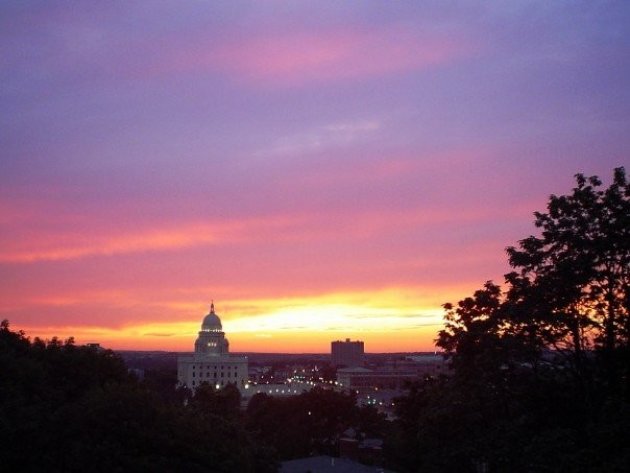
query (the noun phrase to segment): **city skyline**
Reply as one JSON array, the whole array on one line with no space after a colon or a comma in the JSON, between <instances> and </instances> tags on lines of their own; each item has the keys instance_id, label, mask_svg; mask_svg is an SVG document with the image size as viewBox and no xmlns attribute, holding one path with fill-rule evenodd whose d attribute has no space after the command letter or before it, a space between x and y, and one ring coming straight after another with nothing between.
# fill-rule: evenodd
<instances>
[{"instance_id":1,"label":"city skyline","mask_svg":"<svg viewBox=\"0 0 630 473\"><path fill-rule=\"evenodd\" d=\"M33 337L74 336L79 343L95 342L112 349L188 350L213 299L234 351L326 353L333 339L364 340L367 352L430 351L443 319L442 303L458 301L491 279L501 284L508 269L504 248L535 232L533 212L544 210L549 194L568 194L578 171L610 183L613 167L628 165L630 8L624 2L569 4L542 2L463 2L457 7L437 2L418 4L238 2L222 3L137 2L118 4L85 4L5 2L0 8L0 126L0 317Z\"/></svg>"}]
</instances>

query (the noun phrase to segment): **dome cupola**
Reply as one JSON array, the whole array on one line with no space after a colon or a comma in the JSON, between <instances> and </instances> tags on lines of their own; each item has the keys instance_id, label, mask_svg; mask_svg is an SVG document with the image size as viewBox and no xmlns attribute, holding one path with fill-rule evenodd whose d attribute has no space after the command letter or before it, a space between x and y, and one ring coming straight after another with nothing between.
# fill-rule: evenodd
<instances>
[{"instance_id":1,"label":"dome cupola","mask_svg":"<svg viewBox=\"0 0 630 473\"><path fill-rule=\"evenodd\" d=\"M215 313L214 306L213 302L210 307L210 312L204 317L201 328L202 331L222 331L222 326L219 316Z\"/></svg>"}]
</instances>

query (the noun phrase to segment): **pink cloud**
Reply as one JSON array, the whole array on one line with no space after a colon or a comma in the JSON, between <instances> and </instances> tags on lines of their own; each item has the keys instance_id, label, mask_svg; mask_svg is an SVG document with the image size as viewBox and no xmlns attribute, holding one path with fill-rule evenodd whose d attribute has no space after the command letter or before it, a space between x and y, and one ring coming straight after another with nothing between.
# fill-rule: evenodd
<instances>
[{"instance_id":1,"label":"pink cloud","mask_svg":"<svg viewBox=\"0 0 630 473\"><path fill-rule=\"evenodd\" d=\"M211 69L224 73L243 81L261 83L268 86L279 85L301 85L306 83L356 79L400 72L421 70L447 63L457 58L471 53L474 49L471 42L429 35L406 27L396 26L375 32L357 29L343 29L325 32L288 32L253 35L234 41L208 45L208 40L203 38L195 42L195 46L186 49L178 48L161 68L185 72Z\"/></svg>"},{"instance_id":2,"label":"pink cloud","mask_svg":"<svg viewBox=\"0 0 630 473\"><path fill-rule=\"evenodd\" d=\"M66 210L64 225L41 224L48 216L62 213L53 211L28 216L26 224L14 226L8 225L0 239L0 263L35 263L41 261L60 261L79 260L89 257L106 257L145 253L175 253L191 249L232 246L248 248L263 244L328 242L343 235L343 239L384 237L393 231L399 232L449 223L468 224L472 221L493 218L500 212L504 221L530 213L531 209L514 208L515 201L494 202L489 208L477 206L476 201L464 201L456 196L471 186L464 176L459 179L450 175L447 169L464 166L470 161L480 162L474 158L484 154L484 150L456 150L436 155L431 159L404 153L383 157L335 160L335 173L317 161L302 172L290 170L282 176L283 186L278 198L288 193L295 196L333 195L334 208L330 207L325 197L316 199L296 197L297 205L276 208L261 215L234 216L229 218L181 216L165 224L162 213L156 219L147 211L142 219L118 219L126 222L113 227L102 224L108 220L101 217L92 217L83 209ZM420 190L398 192L397 182ZM196 195L179 203L184 207L197 199ZM440 184L436 186L424 183L427 175ZM19 208L30 208L30 203L19 202ZM16 215L15 209L5 216L9 220ZM62 200L52 208L64 208ZM458 190L453 198L451 189Z\"/></svg>"},{"instance_id":3,"label":"pink cloud","mask_svg":"<svg viewBox=\"0 0 630 473\"><path fill-rule=\"evenodd\" d=\"M282 216L277 218L251 219L236 221L224 221L216 223L192 222L175 226L154 226L150 228L117 233L102 234L98 231L89 232L85 229L75 232L68 232L24 235L17 241L13 239L0 240L4 249L0 253L0 263L31 263L42 261L74 260L92 256L108 256L132 253L179 250L192 247L226 244L250 239L252 235L260 235L291 224L293 220Z\"/></svg>"}]
</instances>

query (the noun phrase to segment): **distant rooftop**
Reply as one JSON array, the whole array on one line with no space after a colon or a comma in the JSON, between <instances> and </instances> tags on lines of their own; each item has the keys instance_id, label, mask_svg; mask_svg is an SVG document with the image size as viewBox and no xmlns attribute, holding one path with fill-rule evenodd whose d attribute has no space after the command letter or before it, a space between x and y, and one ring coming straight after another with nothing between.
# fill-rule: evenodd
<instances>
[{"instance_id":1,"label":"distant rooftop","mask_svg":"<svg viewBox=\"0 0 630 473\"><path fill-rule=\"evenodd\" d=\"M279 472L282 473L377 473L395 473L390 470L386 470L381 467L364 465L354 461L344 458L336 458L328 456L316 456L282 462Z\"/></svg>"},{"instance_id":2,"label":"distant rooftop","mask_svg":"<svg viewBox=\"0 0 630 473\"><path fill-rule=\"evenodd\" d=\"M374 371L373 370L361 367L348 367L344 368L339 368L336 373L371 373Z\"/></svg>"}]
</instances>

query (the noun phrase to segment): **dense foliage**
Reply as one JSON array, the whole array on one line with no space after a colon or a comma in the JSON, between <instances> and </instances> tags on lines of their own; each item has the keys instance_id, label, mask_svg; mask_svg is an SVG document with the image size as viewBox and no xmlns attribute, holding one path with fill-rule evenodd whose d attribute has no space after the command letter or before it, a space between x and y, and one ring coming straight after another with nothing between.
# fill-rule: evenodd
<instances>
[{"instance_id":1,"label":"dense foliage","mask_svg":"<svg viewBox=\"0 0 630 473\"><path fill-rule=\"evenodd\" d=\"M597 472L630 471L630 273L630 188L623 168L617 168L611 185L605 190L597 177L576 176L577 185L569 196L551 196L546 213L535 213L535 224L541 235L526 238L507 250L512 272L506 275L505 289L491 282L456 304L445 304L446 323L436 342L451 360L452 376L415 386L409 396L399 400L398 434L390 442L390 462L402 471L432 471Z\"/></svg>"},{"instance_id":2,"label":"dense foliage","mask_svg":"<svg viewBox=\"0 0 630 473\"><path fill-rule=\"evenodd\" d=\"M344 431L352 428L358 437L382 437L386 428L386 422L382 415L377 414L376 409L370 406L357 407L355 396L319 388L288 398L276 398L263 393L255 395L249 402L246 413L247 428L257 433L262 441L274 446L282 459L288 459L304 457L314 454L336 455L338 450L338 442Z\"/></svg>"}]
</instances>

